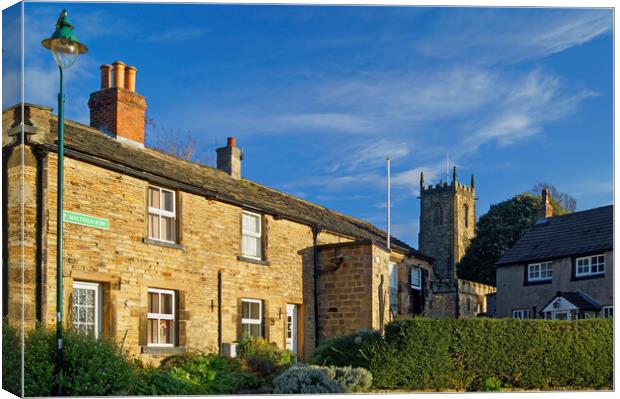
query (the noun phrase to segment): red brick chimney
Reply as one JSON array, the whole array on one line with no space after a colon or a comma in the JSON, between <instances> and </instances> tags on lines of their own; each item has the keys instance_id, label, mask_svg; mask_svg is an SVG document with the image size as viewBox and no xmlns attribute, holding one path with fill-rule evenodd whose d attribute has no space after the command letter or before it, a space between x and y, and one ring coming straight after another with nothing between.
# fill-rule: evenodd
<instances>
[{"instance_id":1,"label":"red brick chimney","mask_svg":"<svg viewBox=\"0 0 620 399\"><path fill-rule=\"evenodd\" d=\"M101 89L91 94L88 104L90 109L90 126L112 135L120 141L140 146L144 146L146 100L143 96L135 92L136 73L137 69L132 66L126 66L123 62L117 61L110 65L101 65Z\"/></svg>"},{"instance_id":2,"label":"red brick chimney","mask_svg":"<svg viewBox=\"0 0 620 399\"><path fill-rule=\"evenodd\" d=\"M538 219L544 219L549 218L553 216L553 208L550 202L548 189L544 188L542 191L541 198L541 204L538 213Z\"/></svg>"}]
</instances>

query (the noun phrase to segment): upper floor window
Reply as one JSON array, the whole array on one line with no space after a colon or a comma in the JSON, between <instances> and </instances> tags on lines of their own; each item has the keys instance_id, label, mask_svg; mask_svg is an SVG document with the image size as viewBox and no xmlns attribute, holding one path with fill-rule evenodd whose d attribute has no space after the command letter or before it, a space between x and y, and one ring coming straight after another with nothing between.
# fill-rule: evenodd
<instances>
[{"instance_id":1,"label":"upper floor window","mask_svg":"<svg viewBox=\"0 0 620 399\"><path fill-rule=\"evenodd\" d=\"M443 211L441 206L437 206L434 208L433 215L433 224L436 226L442 225L443 221Z\"/></svg>"},{"instance_id":2,"label":"upper floor window","mask_svg":"<svg viewBox=\"0 0 620 399\"><path fill-rule=\"evenodd\" d=\"M171 290L152 288L148 288L148 311L147 316L148 322L147 331L148 345L153 346L174 346L175 314L175 292Z\"/></svg>"},{"instance_id":3,"label":"upper floor window","mask_svg":"<svg viewBox=\"0 0 620 399\"><path fill-rule=\"evenodd\" d=\"M149 186L148 193L148 237L152 239L169 242L176 242L176 219L175 196L175 192L170 190L154 186Z\"/></svg>"},{"instance_id":4,"label":"upper floor window","mask_svg":"<svg viewBox=\"0 0 620 399\"><path fill-rule=\"evenodd\" d=\"M533 317L533 313L532 309L516 309L512 311L512 318L519 319L532 319Z\"/></svg>"},{"instance_id":5,"label":"upper floor window","mask_svg":"<svg viewBox=\"0 0 620 399\"><path fill-rule=\"evenodd\" d=\"M463 216L464 226L467 227L468 227L469 223L469 208L466 204L464 205L463 206Z\"/></svg>"},{"instance_id":6,"label":"upper floor window","mask_svg":"<svg viewBox=\"0 0 620 399\"><path fill-rule=\"evenodd\" d=\"M244 211L242 215L242 255L245 256L256 259L262 259L262 240L261 215L254 213Z\"/></svg>"},{"instance_id":7,"label":"upper floor window","mask_svg":"<svg viewBox=\"0 0 620 399\"><path fill-rule=\"evenodd\" d=\"M243 338L254 337L262 337L262 301L254 299L242 299L242 321L241 319L242 334Z\"/></svg>"},{"instance_id":8,"label":"upper floor window","mask_svg":"<svg viewBox=\"0 0 620 399\"><path fill-rule=\"evenodd\" d=\"M604 274L605 270L605 259L604 255L596 255L594 256L584 257L576 259L576 277L580 277L594 275L600 275Z\"/></svg>"},{"instance_id":9,"label":"upper floor window","mask_svg":"<svg viewBox=\"0 0 620 399\"><path fill-rule=\"evenodd\" d=\"M412 267L411 270L411 287L412 289L421 290L422 286L422 272L421 268L416 267Z\"/></svg>"},{"instance_id":10,"label":"upper floor window","mask_svg":"<svg viewBox=\"0 0 620 399\"><path fill-rule=\"evenodd\" d=\"M390 302L390 306L392 313L397 314L398 312L398 268L396 263L390 261L389 266L389 286Z\"/></svg>"},{"instance_id":11,"label":"upper floor window","mask_svg":"<svg viewBox=\"0 0 620 399\"><path fill-rule=\"evenodd\" d=\"M544 263L540 263L532 264L528 265L528 281L532 282L533 281L547 281L552 279L552 262L546 262Z\"/></svg>"}]
</instances>

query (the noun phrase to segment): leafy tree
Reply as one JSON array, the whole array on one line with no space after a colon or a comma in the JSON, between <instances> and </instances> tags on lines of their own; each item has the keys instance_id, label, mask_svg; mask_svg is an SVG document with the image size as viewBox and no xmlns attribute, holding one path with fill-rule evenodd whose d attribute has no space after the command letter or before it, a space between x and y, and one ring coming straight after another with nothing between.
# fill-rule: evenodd
<instances>
[{"instance_id":1,"label":"leafy tree","mask_svg":"<svg viewBox=\"0 0 620 399\"><path fill-rule=\"evenodd\" d=\"M533 187L529 192L535 195L540 195L540 194L544 188L548 188L550 198L557 201L564 209L570 212L574 212L576 209L576 199L569 194L560 192L554 185L547 183L543 182L539 182L533 186Z\"/></svg>"},{"instance_id":2,"label":"leafy tree","mask_svg":"<svg viewBox=\"0 0 620 399\"><path fill-rule=\"evenodd\" d=\"M512 247L527 229L532 226L536 219L541 200L539 196L528 193L522 193L510 199L492 206L486 214L480 217L476 227L476 235L457 267L457 273L460 278L481 282L487 284L495 285L495 264L507 249ZM567 213L557 200L550 198L554 215L559 215Z\"/></svg>"}]
</instances>

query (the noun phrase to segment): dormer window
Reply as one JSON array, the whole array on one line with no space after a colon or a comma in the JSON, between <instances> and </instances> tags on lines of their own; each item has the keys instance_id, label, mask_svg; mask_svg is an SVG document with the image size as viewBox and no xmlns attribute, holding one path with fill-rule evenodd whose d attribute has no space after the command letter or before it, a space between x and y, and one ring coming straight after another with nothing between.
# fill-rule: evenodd
<instances>
[{"instance_id":1,"label":"dormer window","mask_svg":"<svg viewBox=\"0 0 620 399\"><path fill-rule=\"evenodd\" d=\"M546 262L542 263L528 264L528 282L538 282L551 281L552 277L552 262Z\"/></svg>"},{"instance_id":2,"label":"dormer window","mask_svg":"<svg viewBox=\"0 0 620 399\"><path fill-rule=\"evenodd\" d=\"M576 270L575 277L582 277L598 275L604 275L605 271L605 258L603 254L598 255L579 258L576 259Z\"/></svg>"}]
</instances>

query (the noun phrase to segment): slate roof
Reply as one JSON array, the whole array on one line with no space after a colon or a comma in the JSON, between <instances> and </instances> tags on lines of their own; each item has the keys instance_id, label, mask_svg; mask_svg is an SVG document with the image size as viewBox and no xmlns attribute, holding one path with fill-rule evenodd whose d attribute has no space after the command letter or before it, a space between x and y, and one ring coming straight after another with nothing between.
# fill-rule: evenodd
<instances>
[{"instance_id":1,"label":"slate roof","mask_svg":"<svg viewBox=\"0 0 620 399\"><path fill-rule=\"evenodd\" d=\"M613 205L609 205L592 209L549 218L544 223L536 224L526 231L513 247L506 251L495 265L499 266L547 260L602 251L613 250Z\"/></svg>"},{"instance_id":2,"label":"slate roof","mask_svg":"<svg viewBox=\"0 0 620 399\"><path fill-rule=\"evenodd\" d=\"M572 304L581 310L588 311L599 311L603 308L599 303L585 294L581 292L566 292L558 291L556 294L542 309L544 309L557 298L561 297L565 299Z\"/></svg>"},{"instance_id":3,"label":"slate roof","mask_svg":"<svg viewBox=\"0 0 620 399\"><path fill-rule=\"evenodd\" d=\"M97 130L82 124L65 120L65 154L70 157L85 154L109 161L114 164L162 177L193 187L209 191L214 194L216 199L231 203L250 206L276 216L306 223L310 225L317 225L326 230L359 240L369 240L381 246L386 247L386 232L365 221L351 217L318 205L245 179L236 180L219 169L184 160L147 147L141 148L123 143ZM391 245L393 250L407 254L413 254L429 261L434 259L392 236ZM57 119L53 115L51 119L51 134L45 135L40 139L52 151L56 150L55 143L57 124Z\"/></svg>"}]
</instances>

